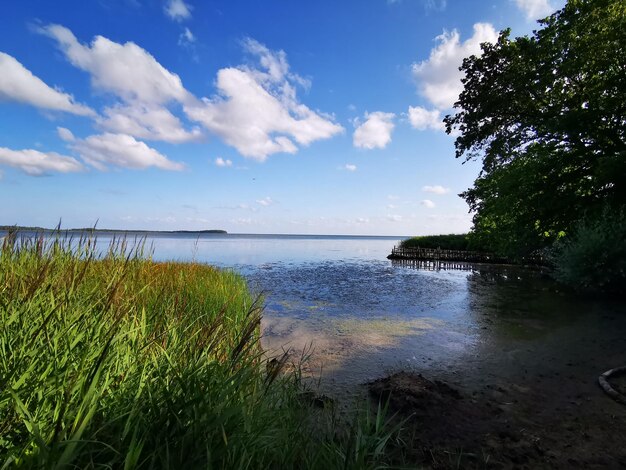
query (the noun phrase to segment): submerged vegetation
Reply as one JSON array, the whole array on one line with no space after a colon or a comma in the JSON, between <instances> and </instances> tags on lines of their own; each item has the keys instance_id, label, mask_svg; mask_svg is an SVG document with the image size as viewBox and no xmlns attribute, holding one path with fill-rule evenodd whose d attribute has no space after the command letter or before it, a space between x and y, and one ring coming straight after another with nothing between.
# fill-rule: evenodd
<instances>
[{"instance_id":1,"label":"submerged vegetation","mask_svg":"<svg viewBox=\"0 0 626 470\"><path fill-rule=\"evenodd\" d=\"M378 415L365 408L350 425L339 426L333 411L312 408L299 381L298 369L292 374L280 373L286 358L267 363L259 347L260 301L251 297L243 278L234 273L199 264L157 263L144 255L140 246L128 247L123 240L114 241L106 252L99 255L93 239L20 239L11 233L4 240L0 256L0 462L5 466L53 468L67 467L150 468L319 468L366 468L385 464L385 446L394 433L386 430L380 408Z\"/></svg>"}]
</instances>

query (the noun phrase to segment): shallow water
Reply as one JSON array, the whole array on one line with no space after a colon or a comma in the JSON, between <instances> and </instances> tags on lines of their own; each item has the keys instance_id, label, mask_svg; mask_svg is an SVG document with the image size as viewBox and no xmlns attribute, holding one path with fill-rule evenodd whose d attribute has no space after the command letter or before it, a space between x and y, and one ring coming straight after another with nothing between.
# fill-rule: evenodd
<instances>
[{"instance_id":1,"label":"shallow water","mask_svg":"<svg viewBox=\"0 0 626 470\"><path fill-rule=\"evenodd\" d=\"M265 294L266 305L263 323L263 345L270 355L289 349L295 359L307 355L302 374L314 381L321 377L322 392L333 395L348 395L358 390L358 385L400 368L411 369L467 386L479 386L494 378L506 378L530 369L548 374L563 370L568 364L585 362L580 355L599 355L598 373L617 364L609 361L626 361L626 310L623 303L580 299L571 293L563 292L541 272L509 266L477 266L464 270L415 269L415 265L388 261L386 257L398 239L390 237L277 236L256 235L160 235L147 238L155 259L205 262L236 270L246 276L253 291ZM99 244L104 247L111 237L99 235ZM593 374L596 366L591 362L583 373Z\"/></svg>"}]
</instances>

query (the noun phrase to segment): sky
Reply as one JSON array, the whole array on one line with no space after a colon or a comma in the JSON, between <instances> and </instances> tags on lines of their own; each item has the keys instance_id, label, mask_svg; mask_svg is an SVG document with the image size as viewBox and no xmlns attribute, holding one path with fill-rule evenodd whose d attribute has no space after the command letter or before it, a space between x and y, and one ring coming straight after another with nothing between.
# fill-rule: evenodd
<instances>
[{"instance_id":1,"label":"sky","mask_svg":"<svg viewBox=\"0 0 626 470\"><path fill-rule=\"evenodd\" d=\"M446 135L441 119L451 112L462 86L458 69L464 57L480 53L480 42L496 42L499 30L511 28L513 36L531 34L539 19L562 7L563 0L320 0L315 1L95 0L6 0L0 6L0 225L87 227L122 229L179 230L222 229L232 233L337 234L402 236L465 232L471 228L471 215L459 193L470 187L480 171L480 162L455 159L454 136Z\"/></svg>"}]
</instances>

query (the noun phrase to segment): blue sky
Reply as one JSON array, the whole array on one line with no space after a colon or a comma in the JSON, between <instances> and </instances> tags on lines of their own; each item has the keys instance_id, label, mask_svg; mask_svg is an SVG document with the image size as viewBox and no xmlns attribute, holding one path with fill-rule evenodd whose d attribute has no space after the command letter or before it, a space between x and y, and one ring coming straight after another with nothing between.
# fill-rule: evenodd
<instances>
[{"instance_id":1,"label":"blue sky","mask_svg":"<svg viewBox=\"0 0 626 470\"><path fill-rule=\"evenodd\" d=\"M480 170L477 162L463 163L454 157L453 138L443 133L441 119L450 111L460 88L458 67L464 56L479 52L479 42L496 40L498 31L510 26L514 35L530 34L538 19L562 6L562 0L430 0L290 1L111 0L49 1L3 1L0 31L0 224L55 226L61 218L64 227L92 226L97 220L100 228L180 230L221 228L235 233L288 233L402 235L463 232L471 227L471 216L458 193L470 186Z\"/></svg>"}]
</instances>

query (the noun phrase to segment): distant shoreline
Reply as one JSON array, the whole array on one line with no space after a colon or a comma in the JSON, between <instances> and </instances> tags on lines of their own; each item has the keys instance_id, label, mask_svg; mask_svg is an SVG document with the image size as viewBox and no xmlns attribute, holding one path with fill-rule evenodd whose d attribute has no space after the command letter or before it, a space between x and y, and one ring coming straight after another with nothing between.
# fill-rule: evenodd
<instances>
[{"instance_id":1,"label":"distant shoreline","mask_svg":"<svg viewBox=\"0 0 626 470\"><path fill-rule=\"evenodd\" d=\"M0 227L0 231L11 231L9 230L36 232L80 232L103 233L119 233L142 234L225 234L229 233L225 230L218 229L202 230L174 230L170 231L162 230L136 230L114 229L82 228L59 229L57 228L52 229L40 227L18 226L8 226L4 225Z\"/></svg>"},{"instance_id":2,"label":"distant shoreline","mask_svg":"<svg viewBox=\"0 0 626 470\"><path fill-rule=\"evenodd\" d=\"M0 225L0 232L7 232L10 230L15 230L23 232L30 232L53 233L57 232L78 233L125 234L135 234L139 235L144 234L148 235L153 234L170 235L174 234L185 235L227 235L235 237L282 237L336 239L359 239L382 238L399 241L412 237L409 235L375 235L353 234L335 234L313 233L251 233L229 232L221 229L199 230L138 230L85 228L55 229L32 226Z\"/></svg>"}]
</instances>

